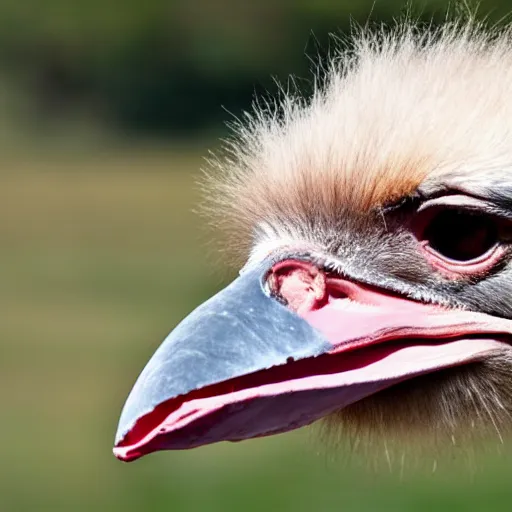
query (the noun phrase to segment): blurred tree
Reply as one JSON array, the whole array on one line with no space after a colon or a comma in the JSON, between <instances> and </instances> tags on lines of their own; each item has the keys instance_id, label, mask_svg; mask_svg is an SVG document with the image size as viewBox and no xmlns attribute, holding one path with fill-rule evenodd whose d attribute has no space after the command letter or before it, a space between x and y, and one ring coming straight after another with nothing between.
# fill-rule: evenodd
<instances>
[{"instance_id":1,"label":"blurred tree","mask_svg":"<svg viewBox=\"0 0 512 512\"><path fill-rule=\"evenodd\" d=\"M81 111L100 122L122 131L154 134L173 132L188 132L219 126L220 120L227 117L222 108L236 112L250 103L254 93L272 87L272 75L282 79L291 73L306 77L309 63L304 52L315 58L319 48L328 48L328 32L348 32L352 20L362 24L368 20L389 21L400 14L404 7L404 0L297 0L246 2L235 0L171 0L167 2L126 0L122 5L95 0L68 2L64 0L26 1L6 0L0 6L0 64L3 74L24 90L40 118L51 121ZM444 0L426 0L413 3L413 12L423 18L444 17L448 2ZM479 12L495 21L507 14L510 8L509 0L482 0Z\"/></svg>"}]
</instances>

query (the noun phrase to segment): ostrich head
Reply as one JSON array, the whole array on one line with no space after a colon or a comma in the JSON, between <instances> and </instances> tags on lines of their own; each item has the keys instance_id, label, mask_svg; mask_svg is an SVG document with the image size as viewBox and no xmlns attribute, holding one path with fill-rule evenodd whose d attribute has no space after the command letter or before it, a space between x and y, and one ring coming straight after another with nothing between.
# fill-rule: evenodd
<instances>
[{"instance_id":1,"label":"ostrich head","mask_svg":"<svg viewBox=\"0 0 512 512\"><path fill-rule=\"evenodd\" d=\"M114 453L123 460L132 460L155 450L188 448L223 440L235 441L289 431L323 418L347 431L364 431L376 435L413 431L426 438L470 431L502 433L512 424L512 266L512 31L488 32L475 23L452 23L433 30L402 23L393 30L362 31L334 54L309 99L287 92L273 105L259 105L236 126L236 135L206 172L207 210L228 233L227 248L246 259L237 280L194 311L166 339L144 369L129 396L122 413Z\"/></svg>"}]
</instances>

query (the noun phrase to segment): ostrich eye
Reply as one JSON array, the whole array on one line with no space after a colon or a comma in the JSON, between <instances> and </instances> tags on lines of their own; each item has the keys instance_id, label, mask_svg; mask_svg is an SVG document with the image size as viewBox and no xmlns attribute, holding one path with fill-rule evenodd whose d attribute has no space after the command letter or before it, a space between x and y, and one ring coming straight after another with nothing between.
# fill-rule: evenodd
<instances>
[{"instance_id":1,"label":"ostrich eye","mask_svg":"<svg viewBox=\"0 0 512 512\"><path fill-rule=\"evenodd\" d=\"M425 227L421 238L426 248L444 258L456 262L468 262L481 258L497 245L499 238L498 227L493 219L488 216L451 208L447 208L437 212Z\"/></svg>"},{"instance_id":2,"label":"ostrich eye","mask_svg":"<svg viewBox=\"0 0 512 512\"><path fill-rule=\"evenodd\" d=\"M491 203L474 197L458 194L451 194L426 201L420 205L413 216L410 226L413 234L419 243L419 248L428 262L446 277L452 279L471 276L477 277L485 275L509 253L512 245L512 222L507 213L502 211Z\"/></svg>"}]
</instances>

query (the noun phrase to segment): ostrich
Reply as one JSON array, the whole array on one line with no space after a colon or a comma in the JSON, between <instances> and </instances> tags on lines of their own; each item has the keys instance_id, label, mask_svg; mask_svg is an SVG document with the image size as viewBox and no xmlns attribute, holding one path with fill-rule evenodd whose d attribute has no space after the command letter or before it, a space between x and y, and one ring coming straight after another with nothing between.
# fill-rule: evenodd
<instances>
[{"instance_id":1,"label":"ostrich","mask_svg":"<svg viewBox=\"0 0 512 512\"><path fill-rule=\"evenodd\" d=\"M276 103L261 102L235 126L235 133L222 155L213 159L205 173L207 212L228 235L227 250L245 260L238 279L196 309L172 331L147 364L128 397L120 419L113 453L126 462L158 450L190 448L224 440L236 441L285 432L324 419L333 428L375 436L413 433L421 438L506 434L512 424L512 262L512 28L490 30L475 21L456 21L434 28L403 21L391 29L361 29L331 55L329 65L316 75L310 99L284 89Z\"/></svg>"}]
</instances>

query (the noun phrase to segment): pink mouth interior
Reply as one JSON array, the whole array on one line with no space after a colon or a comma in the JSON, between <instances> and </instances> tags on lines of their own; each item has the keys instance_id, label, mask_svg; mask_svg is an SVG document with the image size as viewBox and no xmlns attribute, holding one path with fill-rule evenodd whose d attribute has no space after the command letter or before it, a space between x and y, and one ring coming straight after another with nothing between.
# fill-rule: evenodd
<instances>
[{"instance_id":1,"label":"pink mouth interior","mask_svg":"<svg viewBox=\"0 0 512 512\"><path fill-rule=\"evenodd\" d=\"M278 366L209 386L166 401L140 419L114 450L116 457L129 461L156 450L189 448L223 440L234 441L282 432L306 425L334 411L406 379L440 369L482 359L490 353L503 348L503 343L481 335L510 332L509 322L482 315L460 311L452 312L406 300L325 274L309 264L295 261L280 263L274 267L268 281L272 292L286 301L288 306L322 332L333 346L331 353Z\"/></svg>"}]
</instances>

